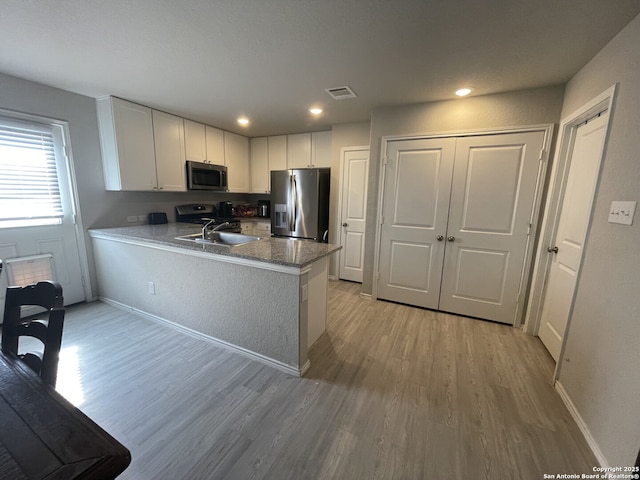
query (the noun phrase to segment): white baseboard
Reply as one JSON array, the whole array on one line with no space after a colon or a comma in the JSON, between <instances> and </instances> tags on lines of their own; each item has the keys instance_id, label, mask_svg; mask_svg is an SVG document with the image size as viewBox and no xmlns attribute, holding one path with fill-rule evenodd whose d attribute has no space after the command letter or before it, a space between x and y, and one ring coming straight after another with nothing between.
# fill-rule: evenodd
<instances>
[{"instance_id":1,"label":"white baseboard","mask_svg":"<svg viewBox=\"0 0 640 480\"><path fill-rule=\"evenodd\" d=\"M299 369L282 362L249 350L202 333L158 316L149 313L107 298L99 296L98 299L103 302L122 310L129 311L147 319L167 326L198 339L203 339L234 352L282 371L288 374L300 377L310 368L310 362L308 359L303 366Z\"/></svg>"},{"instance_id":2,"label":"white baseboard","mask_svg":"<svg viewBox=\"0 0 640 480\"><path fill-rule=\"evenodd\" d=\"M601 467L609 467L608 462L598 445L586 424L564 388L560 382L556 380L555 387L560 396L571 415L577 424L589 446L594 454Z\"/></svg>"}]
</instances>

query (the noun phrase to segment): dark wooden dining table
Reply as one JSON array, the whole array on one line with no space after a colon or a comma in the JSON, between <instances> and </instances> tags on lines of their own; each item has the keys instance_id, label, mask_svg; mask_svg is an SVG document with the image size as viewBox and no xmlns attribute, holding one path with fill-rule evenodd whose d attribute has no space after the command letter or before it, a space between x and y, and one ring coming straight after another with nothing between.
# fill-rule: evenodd
<instances>
[{"instance_id":1,"label":"dark wooden dining table","mask_svg":"<svg viewBox=\"0 0 640 480\"><path fill-rule=\"evenodd\" d=\"M43 383L38 376L19 360L11 355L0 352L0 480L28 480L45 479L50 480L85 479L98 480L115 478L130 465L131 458L129 450L49 386Z\"/></svg>"}]
</instances>

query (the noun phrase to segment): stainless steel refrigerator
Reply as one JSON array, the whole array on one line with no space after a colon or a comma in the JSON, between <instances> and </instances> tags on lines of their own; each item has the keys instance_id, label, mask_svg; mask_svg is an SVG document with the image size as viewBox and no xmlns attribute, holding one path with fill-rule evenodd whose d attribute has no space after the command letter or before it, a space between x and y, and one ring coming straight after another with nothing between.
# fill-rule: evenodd
<instances>
[{"instance_id":1,"label":"stainless steel refrigerator","mask_svg":"<svg viewBox=\"0 0 640 480\"><path fill-rule=\"evenodd\" d=\"M271 172L271 231L273 236L315 240L315 241L328 243L329 212L330 168L311 168L307 169L296 169Z\"/></svg>"}]
</instances>

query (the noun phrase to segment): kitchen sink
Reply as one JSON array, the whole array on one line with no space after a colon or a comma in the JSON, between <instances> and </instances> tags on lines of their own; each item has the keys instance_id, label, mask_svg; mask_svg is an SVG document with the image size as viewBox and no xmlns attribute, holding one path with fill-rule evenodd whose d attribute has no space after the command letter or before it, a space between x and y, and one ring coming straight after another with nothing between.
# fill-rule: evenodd
<instances>
[{"instance_id":1,"label":"kitchen sink","mask_svg":"<svg viewBox=\"0 0 640 480\"><path fill-rule=\"evenodd\" d=\"M203 239L201 233L197 233L175 237L178 240L189 241L197 243L218 245L225 246L229 246L240 245L260 240L260 237L228 232L216 231L207 232L207 238Z\"/></svg>"}]
</instances>

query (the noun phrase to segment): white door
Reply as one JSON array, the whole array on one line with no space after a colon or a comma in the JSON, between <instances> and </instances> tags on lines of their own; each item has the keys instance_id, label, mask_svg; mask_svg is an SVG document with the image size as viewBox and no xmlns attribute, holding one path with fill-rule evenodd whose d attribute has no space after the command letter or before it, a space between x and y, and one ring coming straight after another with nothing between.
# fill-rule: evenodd
<instances>
[{"instance_id":1,"label":"white door","mask_svg":"<svg viewBox=\"0 0 640 480\"><path fill-rule=\"evenodd\" d=\"M389 142L387 147L380 241L378 296L380 298L432 309L438 308L445 244L443 240L446 233L452 174L456 139L452 138L432 139L402 140Z\"/></svg>"},{"instance_id":2,"label":"white door","mask_svg":"<svg viewBox=\"0 0 640 480\"><path fill-rule=\"evenodd\" d=\"M583 253L584 244L591 214L593 200L607 128L608 111L578 127L576 132L566 185L554 244L550 248L549 254L554 256L550 269L542 309L541 322L538 335L555 360L558 361L560 350L573 300L575 285ZM557 246L557 253L553 252Z\"/></svg>"},{"instance_id":3,"label":"white door","mask_svg":"<svg viewBox=\"0 0 640 480\"><path fill-rule=\"evenodd\" d=\"M446 249L439 308L441 310L511 324L515 322L522 275L529 237L531 218L545 133L541 131L465 137L457 139L454 171L448 221Z\"/></svg>"},{"instance_id":4,"label":"white door","mask_svg":"<svg viewBox=\"0 0 640 480\"><path fill-rule=\"evenodd\" d=\"M364 246L365 224L368 178L369 148L354 150L344 150L342 159L341 220L341 228L340 243L343 247L339 254L340 259L339 278L362 283L363 279Z\"/></svg>"},{"instance_id":5,"label":"white door","mask_svg":"<svg viewBox=\"0 0 640 480\"><path fill-rule=\"evenodd\" d=\"M7 220L10 201L3 203L2 217L6 220L0 219L0 259L4 260L5 265L0 277L0 308L4 309L4 297L10 274L15 278L14 284L32 283L42 279L53 279L62 285L66 305L86 300L85 296L78 244L76 234L75 217L63 140L62 127L37 124L0 117L0 126L9 126L19 129L47 129L52 135L53 147L62 207L62 216L48 219L25 218L14 220ZM17 154L8 146L7 136L0 138L0 163L6 167ZM27 172L35 164L42 163L38 158L25 158L18 163L25 174L24 181L29 183L34 177ZM4 201L14 195L5 189L6 196ZM24 200L18 200L16 205L24 204ZM20 223L23 226L12 226ZM29 259L34 256L41 258Z\"/></svg>"}]
</instances>

